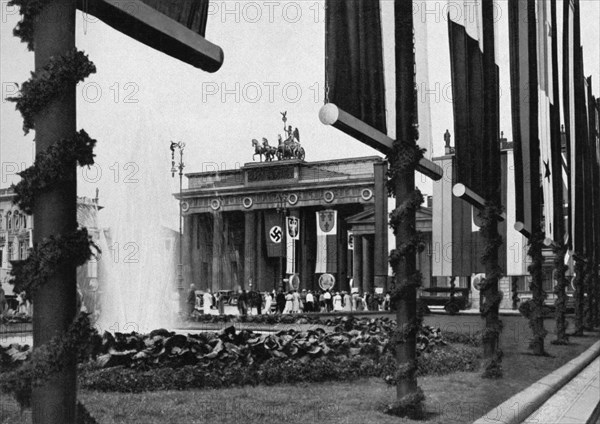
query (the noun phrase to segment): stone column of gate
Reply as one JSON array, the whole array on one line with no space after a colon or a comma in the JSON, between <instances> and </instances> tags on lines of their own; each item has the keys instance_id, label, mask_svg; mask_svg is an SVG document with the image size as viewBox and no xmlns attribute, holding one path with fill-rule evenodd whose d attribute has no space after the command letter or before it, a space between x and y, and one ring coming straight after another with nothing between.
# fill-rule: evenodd
<instances>
[{"instance_id":1,"label":"stone column of gate","mask_svg":"<svg viewBox=\"0 0 600 424\"><path fill-rule=\"evenodd\" d=\"M255 271L256 263L257 242L256 225L256 211L248 211L244 213L245 222L244 233L244 271L243 273L244 277L243 287L247 287L250 281L252 281L253 287L257 290L261 291L264 290L263 282L257 280Z\"/></svg>"},{"instance_id":2,"label":"stone column of gate","mask_svg":"<svg viewBox=\"0 0 600 424\"><path fill-rule=\"evenodd\" d=\"M354 239L353 262L353 276L354 282L353 287L356 287L362 290L365 290L362 284L363 278L363 249L362 236L354 234Z\"/></svg>"},{"instance_id":3,"label":"stone column of gate","mask_svg":"<svg viewBox=\"0 0 600 424\"><path fill-rule=\"evenodd\" d=\"M299 250L300 250L300 268L301 288L309 290L318 290L318 286L315 286L314 279L314 258L316 246L315 213L312 208L303 208L301 211L301 226Z\"/></svg>"},{"instance_id":4,"label":"stone column of gate","mask_svg":"<svg viewBox=\"0 0 600 424\"><path fill-rule=\"evenodd\" d=\"M256 272L257 286L269 291L273 290L273 285L271 280L267 281L267 264L265 254L265 239L264 216L264 212L259 210L256 214L256 251L255 255L256 265Z\"/></svg>"},{"instance_id":5,"label":"stone column of gate","mask_svg":"<svg viewBox=\"0 0 600 424\"><path fill-rule=\"evenodd\" d=\"M213 246L212 269L212 277L211 288L213 292L219 290L221 286L222 274L223 240L223 217L221 212L213 212Z\"/></svg>"},{"instance_id":6,"label":"stone column of gate","mask_svg":"<svg viewBox=\"0 0 600 424\"><path fill-rule=\"evenodd\" d=\"M194 233L195 227L193 222L195 218L192 214L184 215L183 238L183 248L182 257L184 284L184 293L187 293L190 284L194 283L194 279L192 269L193 263L192 256L193 258L192 252L194 247L193 242ZM202 289L198 285L196 289Z\"/></svg>"},{"instance_id":7,"label":"stone column of gate","mask_svg":"<svg viewBox=\"0 0 600 424\"><path fill-rule=\"evenodd\" d=\"M362 282L363 292L368 292L373 294L374 272L374 258L373 243L372 239L370 235L364 235L362 238L362 251L363 271L363 275Z\"/></svg>"},{"instance_id":8,"label":"stone column of gate","mask_svg":"<svg viewBox=\"0 0 600 424\"><path fill-rule=\"evenodd\" d=\"M374 243L375 255L374 262L374 286L387 289L388 263L388 200L386 183L387 162L374 163L374 179L375 183L374 190L375 212L375 217L374 232L375 230Z\"/></svg>"},{"instance_id":9,"label":"stone column of gate","mask_svg":"<svg viewBox=\"0 0 600 424\"><path fill-rule=\"evenodd\" d=\"M338 221L337 250L337 278L339 291L345 291L349 289L348 283L347 264L347 225L343 216L339 216ZM337 214L340 214L339 210Z\"/></svg>"}]
</instances>

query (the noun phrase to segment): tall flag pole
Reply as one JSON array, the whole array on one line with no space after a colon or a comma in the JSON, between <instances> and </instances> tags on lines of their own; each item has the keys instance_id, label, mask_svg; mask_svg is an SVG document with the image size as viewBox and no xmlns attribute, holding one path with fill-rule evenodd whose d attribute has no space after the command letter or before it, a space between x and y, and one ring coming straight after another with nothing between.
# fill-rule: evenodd
<instances>
[{"instance_id":1,"label":"tall flag pole","mask_svg":"<svg viewBox=\"0 0 600 424\"><path fill-rule=\"evenodd\" d=\"M585 106L585 96L583 62L581 44L579 0L569 0L573 5L573 27L572 31L573 41L570 47L573 49L572 59L573 59L571 79L573 88L571 101L572 111L572 122L570 138L570 159L572 192L571 193L572 233L575 264L575 275L573 284L575 289L575 329L573 335L578 336L583 336L584 325L583 321L584 311L584 285L586 269L585 216L585 165L584 161L585 155L585 148L588 130Z\"/></svg>"},{"instance_id":2,"label":"tall flag pole","mask_svg":"<svg viewBox=\"0 0 600 424\"><path fill-rule=\"evenodd\" d=\"M482 377L495 378L502 376L499 336L502 327L498 311L502 296L498 289L498 282L502 275L498 257L498 252L503 240L498 231L498 220L502 213L501 196L501 173L499 127L499 71L496 58L494 12L494 3L490 0L453 2L448 15L456 143L457 188L462 185L465 198L480 209L480 234L485 244L482 260L486 276L481 288L484 301L481 307L481 313L486 323L484 342L484 355L485 365ZM475 197L483 200L474 201Z\"/></svg>"},{"instance_id":3,"label":"tall flag pole","mask_svg":"<svg viewBox=\"0 0 600 424\"><path fill-rule=\"evenodd\" d=\"M398 328L394 342L400 371L394 376L397 387L397 401L387 409L388 413L401 416L422 417L424 395L416 382L416 335L421 323L416 312L416 289L421 283L421 276L416 267L416 253L423 249L415 225L415 215L423 200L421 193L415 188L414 170L436 180L442 179L443 170L423 156L424 152L415 144L418 138L415 75L415 47L412 2L394 1L395 49L394 53L395 73L396 130L395 139L388 135L385 119L385 105L381 27L381 1L351 0L326 0L326 103L319 112L319 118L325 124L330 125L389 156L388 191L396 197L396 208L390 216L390 224L396 236L396 248L389 255L394 277L392 300L396 306ZM387 196L382 195L374 201L384 203L379 207L387 209ZM378 243L386 252L385 243Z\"/></svg>"},{"instance_id":4,"label":"tall flag pole","mask_svg":"<svg viewBox=\"0 0 600 424\"><path fill-rule=\"evenodd\" d=\"M594 119L595 100L593 99L592 88L592 77L584 78L585 98L584 112L586 117L587 127L587 133L584 158L585 168L585 180L587 183L584 188L585 194L585 238L586 244L585 248L586 252L586 275L584 283L586 294L584 308L584 326L586 330L593 330L594 291L595 269L595 244L594 217L595 209L599 206L594 196L594 141L593 127L595 126Z\"/></svg>"},{"instance_id":5,"label":"tall flag pole","mask_svg":"<svg viewBox=\"0 0 600 424\"><path fill-rule=\"evenodd\" d=\"M551 24L550 38L551 36L552 90L553 95L551 99L552 103L550 107L552 172L553 176L554 221L554 236L553 245L555 257L554 264L554 269L556 284L554 291L557 297L555 305L556 311L556 339L551 342L555 344L568 344L566 313L567 296L566 289L569 282L565 275L569 267L565 263L565 258L567 251L568 232L565 223L564 196L564 186L568 187L568 179L565 178L567 174L563 172L562 137L560 126L561 119L560 96L562 87L564 93L559 76L558 49L558 33L557 0L551 0L550 5Z\"/></svg>"},{"instance_id":6,"label":"tall flag pole","mask_svg":"<svg viewBox=\"0 0 600 424\"><path fill-rule=\"evenodd\" d=\"M546 122L549 118L546 113L547 98L543 90L546 78L547 61L544 52L547 44L545 36L540 37L546 24L546 3L533 0L509 0L509 21L510 45L512 102L513 135L515 146L515 167L522 170L516 171L517 203L517 219L522 219L522 224L529 234L529 248L528 253L532 261L528 269L531 275L531 285L532 297L529 315L529 324L533 332L533 337L529 346L535 355L545 355L544 342L546 333L543 320L543 307L545 295L543 290L542 253L544 237L544 229L542 225L542 206L540 196L540 158L545 159L543 178L549 180L550 169L549 140L547 133L548 126ZM545 208L546 213L551 214L544 226L551 231L552 208ZM544 194L551 192L551 184L543 182ZM541 153L540 145L544 146Z\"/></svg>"}]
</instances>

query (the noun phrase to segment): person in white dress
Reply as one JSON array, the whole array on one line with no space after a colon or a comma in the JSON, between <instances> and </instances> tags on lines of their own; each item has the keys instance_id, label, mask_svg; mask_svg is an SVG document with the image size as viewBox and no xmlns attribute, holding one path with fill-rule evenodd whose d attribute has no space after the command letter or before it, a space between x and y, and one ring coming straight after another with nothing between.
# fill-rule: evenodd
<instances>
[{"instance_id":1,"label":"person in white dress","mask_svg":"<svg viewBox=\"0 0 600 424\"><path fill-rule=\"evenodd\" d=\"M212 295L209 290L203 294L203 311L205 315L210 314L210 312L212 304Z\"/></svg>"},{"instance_id":2,"label":"person in white dress","mask_svg":"<svg viewBox=\"0 0 600 424\"><path fill-rule=\"evenodd\" d=\"M343 300L343 310L349 312L352 310L352 303L351 298L349 294L345 292L342 292L343 297L342 302Z\"/></svg>"},{"instance_id":3,"label":"person in white dress","mask_svg":"<svg viewBox=\"0 0 600 424\"><path fill-rule=\"evenodd\" d=\"M293 296L291 292L288 292L288 293L285 297L286 300L285 307L282 313L284 314L288 314L292 312L293 304Z\"/></svg>"},{"instance_id":4,"label":"person in white dress","mask_svg":"<svg viewBox=\"0 0 600 424\"><path fill-rule=\"evenodd\" d=\"M271 312L272 297L270 293L266 291L265 296L265 302L264 306L263 313L268 314L272 313Z\"/></svg>"},{"instance_id":5,"label":"person in white dress","mask_svg":"<svg viewBox=\"0 0 600 424\"><path fill-rule=\"evenodd\" d=\"M333 310L336 311L341 311L343 310L342 303L342 298L339 292L336 292L336 293L333 298Z\"/></svg>"},{"instance_id":6,"label":"person in white dress","mask_svg":"<svg viewBox=\"0 0 600 424\"><path fill-rule=\"evenodd\" d=\"M293 291L292 296L292 313L299 313L300 311L300 296L298 292L297 291Z\"/></svg>"}]
</instances>

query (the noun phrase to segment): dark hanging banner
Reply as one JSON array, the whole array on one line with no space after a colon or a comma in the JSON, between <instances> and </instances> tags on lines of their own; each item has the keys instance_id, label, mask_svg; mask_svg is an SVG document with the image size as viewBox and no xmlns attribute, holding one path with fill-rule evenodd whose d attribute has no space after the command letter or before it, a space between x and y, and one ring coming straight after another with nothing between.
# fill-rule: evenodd
<instances>
[{"instance_id":1,"label":"dark hanging banner","mask_svg":"<svg viewBox=\"0 0 600 424\"><path fill-rule=\"evenodd\" d=\"M183 25L204 37L205 35L209 6L209 0L171 0L167 1L163 0L140 0L144 3Z\"/></svg>"},{"instance_id":2,"label":"dark hanging banner","mask_svg":"<svg viewBox=\"0 0 600 424\"><path fill-rule=\"evenodd\" d=\"M491 192L484 182L484 176L492 172L496 174L495 179L499 179L499 145L498 126L495 122L498 118L498 68L495 62L494 41L494 27L492 14L485 11L492 5L485 2L476 2L476 7L466 7L462 2L458 2L452 12L448 15L454 121L456 148L456 159L457 183L462 183L486 199L490 196L500 198L499 189L495 188Z\"/></svg>"},{"instance_id":3,"label":"dark hanging banner","mask_svg":"<svg viewBox=\"0 0 600 424\"><path fill-rule=\"evenodd\" d=\"M560 243L564 240L564 236L566 232L564 216L565 218L564 204L565 200L563 195L564 187L569 182L563 179L562 150L562 138L560 124L561 120L560 99L559 95L560 91L558 54L557 4L556 0L551 0L550 4L551 26L551 43L552 91L552 103L550 107L551 143L552 173L554 177L552 181L553 185L554 231L554 240Z\"/></svg>"},{"instance_id":4,"label":"dark hanging banner","mask_svg":"<svg viewBox=\"0 0 600 424\"><path fill-rule=\"evenodd\" d=\"M572 94L574 98L574 128L571 128L571 164L573 177L571 182L574 192L574 196L572 208L573 220L573 246L576 252L583 255L585 251L585 236L586 232L585 225L585 184L586 149L588 134L588 126L587 117L585 81L583 63L583 53L581 45L579 0L574 0L573 34L574 64L573 68L574 90Z\"/></svg>"},{"instance_id":5,"label":"dark hanging banner","mask_svg":"<svg viewBox=\"0 0 600 424\"><path fill-rule=\"evenodd\" d=\"M387 133L386 124L383 55L380 8L379 0L326 0L326 87L329 102L333 103L341 109L382 132Z\"/></svg>"},{"instance_id":6,"label":"dark hanging banner","mask_svg":"<svg viewBox=\"0 0 600 424\"><path fill-rule=\"evenodd\" d=\"M512 120L514 147L516 202L516 220L524 223L527 230L531 232L536 230L540 222L541 209L540 196L540 152L538 135L539 131L538 120L538 79L536 19L535 0L509 0L509 24Z\"/></svg>"}]
</instances>

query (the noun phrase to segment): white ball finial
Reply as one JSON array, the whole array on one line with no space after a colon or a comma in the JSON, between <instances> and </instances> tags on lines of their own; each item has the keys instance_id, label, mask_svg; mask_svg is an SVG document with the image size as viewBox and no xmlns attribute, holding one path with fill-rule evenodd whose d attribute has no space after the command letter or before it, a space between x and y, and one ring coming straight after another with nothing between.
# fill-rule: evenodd
<instances>
[{"instance_id":1,"label":"white ball finial","mask_svg":"<svg viewBox=\"0 0 600 424\"><path fill-rule=\"evenodd\" d=\"M333 125L338 120L339 116L339 110L335 104L331 103L327 103L320 109L319 114L319 118L322 123L326 125Z\"/></svg>"}]
</instances>

